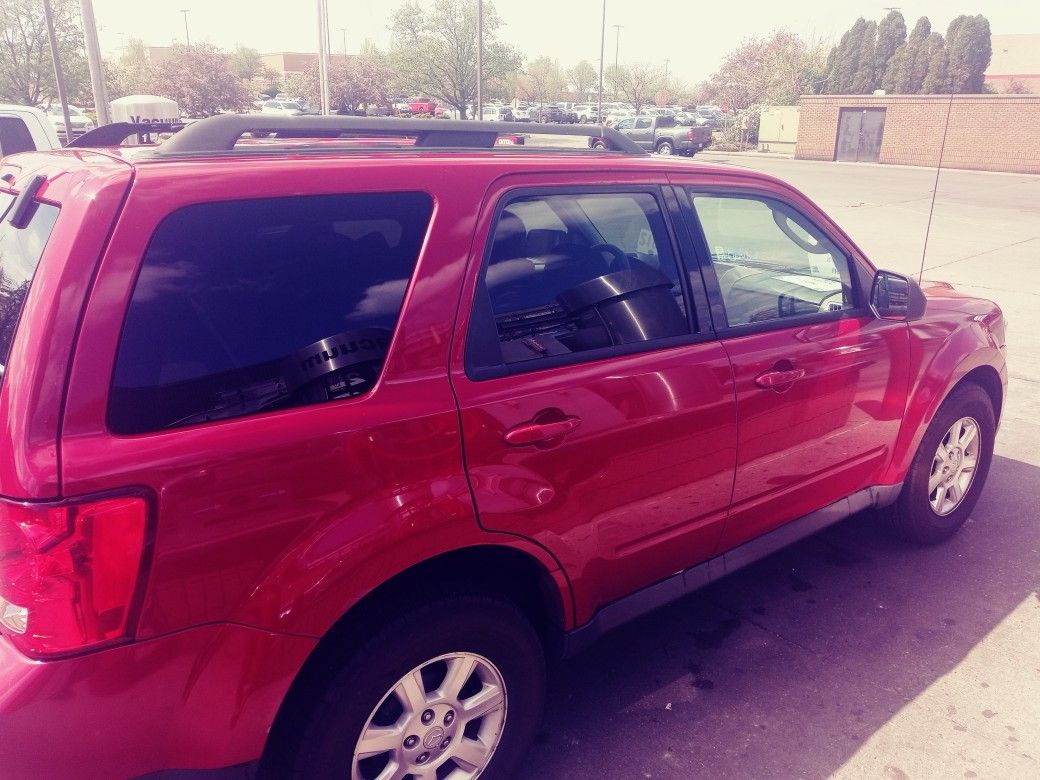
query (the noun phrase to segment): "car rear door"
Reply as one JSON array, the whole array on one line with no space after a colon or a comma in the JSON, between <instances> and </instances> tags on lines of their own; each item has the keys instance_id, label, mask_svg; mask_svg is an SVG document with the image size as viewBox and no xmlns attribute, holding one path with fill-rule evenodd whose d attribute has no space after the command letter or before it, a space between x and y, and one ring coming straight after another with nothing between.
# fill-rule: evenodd
<instances>
[{"instance_id":1,"label":"car rear door","mask_svg":"<svg viewBox=\"0 0 1040 780\"><path fill-rule=\"evenodd\" d=\"M700 262L712 303L714 323L734 368L739 434L737 467L732 508L719 551L728 549L795 518L821 508L876 483L889 458L906 402L909 338L906 324L876 319L866 304L872 270L848 241L808 201L793 194L709 185L691 179L678 195L682 199L699 246Z\"/></svg>"},{"instance_id":2,"label":"car rear door","mask_svg":"<svg viewBox=\"0 0 1040 780\"><path fill-rule=\"evenodd\" d=\"M708 558L718 542L730 497L735 453L735 407L728 358L710 330L702 293L677 271L677 248L664 194L652 177L598 175L510 176L492 191L481 216L453 354L452 380L460 408L467 467L481 523L486 529L533 538L553 553L572 580L579 623L597 607Z\"/></svg>"}]
</instances>

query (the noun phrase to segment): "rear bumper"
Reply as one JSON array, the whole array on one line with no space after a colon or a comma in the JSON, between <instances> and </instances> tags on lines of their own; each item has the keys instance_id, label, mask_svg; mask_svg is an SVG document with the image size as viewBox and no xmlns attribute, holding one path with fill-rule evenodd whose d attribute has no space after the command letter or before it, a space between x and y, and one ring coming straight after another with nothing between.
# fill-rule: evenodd
<instances>
[{"instance_id":1,"label":"rear bumper","mask_svg":"<svg viewBox=\"0 0 1040 780\"><path fill-rule=\"evenodd\" d=\"M30 661L0 639L0 745L4 746L0 760L0 776L31 780L35 778L126 778L171 770L231 768L234 776L241 777L242 766L261 756L269 728L294 676L315 645L316 640L278 635L241 626L212 625L68 659L46 662Z\"/></svg>"}]
</instances>

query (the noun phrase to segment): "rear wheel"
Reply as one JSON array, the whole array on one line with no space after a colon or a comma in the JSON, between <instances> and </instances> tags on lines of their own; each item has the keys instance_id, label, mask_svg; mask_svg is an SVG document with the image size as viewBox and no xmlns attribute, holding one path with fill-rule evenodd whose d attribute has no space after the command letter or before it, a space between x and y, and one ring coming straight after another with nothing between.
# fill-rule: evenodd
<instances>
[{"instance_id":1,"label":"rear wheel","mask_svg":"<svg viewBox=\"0 0 1040 780\"><path fill-rule=\"evenodd\" d=\"M668 141L661 141L656 148L656 152L661 155L668 156L672 155L674 150L672 143Z\"/></svg>"},{"instance_id":2,"label":"rear wheel","mask_svg":"<svg viewBox=\"0 0 1040 780\"><path fill-rule=\"evenodd\" d=\"M894 529L903 537L918 543L933 544L949 538L961 527L975 506L983 488L992 458L995 429L995 419L992 401L987 393L976 385L965 385L952 393L942 405L927 430L912 464L899 499L889 516Z\"/></svg>"},{"instance_id":3,"label":"rear wheel","mask_svg":"<svg viewBox=\"0 0 1040 780\"><path fill-rule=\"evenodd\" d=\"M478 777L507 777L515 771L538 726L544 689L544 655L538 636L528 620L510 602L490 597L452 595L409 610L389 621L343 663L305 723L297 754L289 761L294 777L348 777L352 780L465 780Z\"/></svg>"}]
</instances>

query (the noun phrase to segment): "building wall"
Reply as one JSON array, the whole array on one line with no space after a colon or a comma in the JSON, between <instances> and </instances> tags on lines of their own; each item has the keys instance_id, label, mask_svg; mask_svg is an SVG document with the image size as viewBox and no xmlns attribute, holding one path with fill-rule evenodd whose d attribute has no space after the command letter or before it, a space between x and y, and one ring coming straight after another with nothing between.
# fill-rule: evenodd
<instances>
[{"instance_id":1,"label":"building wall","mask_svg":"<svg viewBox=\"0 0 1040 780\"><path fill-rule=\"evenodd\" d=\"M992 57L985 75L985 82L1000 94L1006 92L1010 83L1014 80L1030 93L1040 94L1040 34L1015 34L995 35L991 37Z\"/></svg>"},{"instance_id":2,"label":"building wall","mask_svg":"<svg viewBox=\"0 0 1040 780\"><path fill-rule=\"evenodd\" d=\"M886 108L886 117L880 155L880 163L929 166L938 166L945 133L945 150L942 155L942 167L1040 174L1040 95L958 95L953 97L937 95L827 96L803 96L800 101L800 120L795 156L800 159L835 160L840 108Z\"/></svg>"}]
</instances>

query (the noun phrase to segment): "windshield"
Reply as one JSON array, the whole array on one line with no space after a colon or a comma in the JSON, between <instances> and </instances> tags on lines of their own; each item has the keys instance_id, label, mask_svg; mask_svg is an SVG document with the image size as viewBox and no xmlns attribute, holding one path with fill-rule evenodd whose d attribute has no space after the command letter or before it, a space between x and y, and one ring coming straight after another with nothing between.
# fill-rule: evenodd
<instances>
[{"instance_id":1,"label":"windshield","mask_svg":"<svg viewBox=\"0 0 1040 780\"><path fill-rule=\"evenodd\" d=\"M15 197L8 193L0 193L0 269L0 384L2 384L17 326L32 279L58 214L58 207L46 204L39 204L27 227L23 229L14 228L6 218Z\"/></svg>"}]
</instances>

